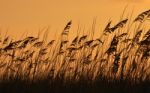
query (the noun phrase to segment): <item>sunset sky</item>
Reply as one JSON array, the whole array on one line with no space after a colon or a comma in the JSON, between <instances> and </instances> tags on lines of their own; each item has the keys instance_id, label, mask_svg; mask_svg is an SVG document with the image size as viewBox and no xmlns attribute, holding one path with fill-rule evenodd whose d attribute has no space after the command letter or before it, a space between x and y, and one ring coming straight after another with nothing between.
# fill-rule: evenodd
<instances>
[{"instance_id":1,"label":"sunset sky","mask_svg":"<svg viewBox=\"0 0 150 93\"><path fill-rule=\"evenodd\" d=\"M22 33L26 31L27 31L32 34L38 33L38 29L45 27L50 26L50 33L57 31L61 31L65 25L69 20L73 20L74 28L77 28L77 24L79 24L82 26L86 26L88 27L92 22L95 17L97 18L97 25L103 25L107 23L110 18L114 20L115 21L117 21L122 13L123 9L128 5L128 7L126 13L127 14L131 13L131 12L134 8L134 15L137 15L143 11L150 9L150 0L0 0L0 23L1 31L6 32L6 30L8 30L8 34L16 35L16 32L18 36L19 34L17 33Z\"/></svg>"}]
</instances>

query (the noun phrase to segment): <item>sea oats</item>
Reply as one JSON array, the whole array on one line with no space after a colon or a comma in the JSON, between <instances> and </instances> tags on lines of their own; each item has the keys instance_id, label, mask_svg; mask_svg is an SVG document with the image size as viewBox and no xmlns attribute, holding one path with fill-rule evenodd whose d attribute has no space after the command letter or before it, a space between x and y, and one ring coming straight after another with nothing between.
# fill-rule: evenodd
<instances>
[{"instance_id":1,"label":"sea oats","mask_svg":"<svg viewBox=\"0 0 150 93\"><path fill-rule=\"evenodd\" d=\"M126 33L122 33L122 34L116 37L119 39L121 39L129 34Z\"/></svg>"},{"instance_id":2,"label":"sea oats","mask_svg":"<svg viewBox=\"0 0 150 93\"><path fill-rule=\"evenodd\" d=\"M65 27L62 33L62 35L68 35L70 27L71 27L72 21L69 21Z\"/></svg>"},{"instance_id":3,"label":"sea oats","mask_svg":"<svg viewBox=\"0 0 150 93\"><path fill-rule=\"evenodd\" d=\"M88 35L82 35L84 36L80 37L78 42L79 44L88 37L86 36Z\"/></svg>"},{"instance_id":4,"label":"sea oats","mask_svg":"<svg viewBox=\"0 0 150 93\"><path fill-rule=\"evenodd\" d=\"M94 41L95 40L90 40L85 42L85 46L91 46L91 45Z\"/></svg>"},{"instance_id":5,"label":"sea oats","mask_svg":"<svg viewBox=\"0 0 150 93\"><path fill-rule=\"evenodd\" d=\"M134 21L135 22L141 22L141 23L145 21L146 19L150 17L150 10L146 10L148 11L143 12L136 17Z\"/></svg>"},{"instance_id":6,"label":"sea oats","mask_svg":"<svg viewBox=\"0 0 150 93\"><path fill-rule=\"evenodd\" d=\"M3 44L7 44L9 40L9 36L5 38L3 42Z\"/></svg>"},{"instance_id":7,"label":"sea oats","mask_svg":"<svg viewBox=\"0 0 150 93\"><path fill-rule=\"evenodd\" d=\"M109 48L106 52L109 56L111 54L115 52L116 52L118 43L119 41L117 37L116 38L116 34L111 42L111 44Z\"/></svg>"},{"instance_id":8,"label":"sea oats","mask_svg":"<svg viewBox=\"0 0 150 93\"><path fill-rule=\"evenodd\" d=\"M74 38L71 44L73 46L77 45L77 44L79 37L80 36L78 36Z\"/></svg>"},{"instance_id":9,"label":"sea oats","mask_svg":"<svg viewBox=\"0 0 150 93\"><path fill-rule=\"evenodd\" d=\"M51 40L47 45L47 47L49 47L53 45L55 41L56 40Z\"/></svg>"},{"instance_id":10,"label":"sea oats","mask_svg":"<svg viewBox=\"0 0 150 93\"><path fill-rule=\"evenodd\" d=\"M116 24L114 27L110 28L111 32L113 32L118 29L121 28L123 28L126 24L128 20L129 19L124 19L126 20L123 20Z\"/></svg>"},{"instance_id":11,"label":"sea oats","mask_svg":"<svg viewBox=\"0 0 150 93\"><path fill-rule=\"evenodd\" d=\"M111 26L111 21L109 22L108 23L105 28L104 31L105 35L107 33L111 33L111 29L110 24Z\"/></svg>"},{"instance_id":12,"label":"sea oats","mask_svg":"<svg viewBox=\"0 0 150 93\"><path fill-rule=\"evenodd\" d=\"M42 41L38 41L40 42L37 42L32 46L37 47L41 47L42 46L44 42Z\"/></svg>"},{"instance_id":13,"label":"sea oats","mask_svg":"<svg viewBox=\"0 0 150 93\"><path fill-rule=\"evenodd\" d=\"M141 36L142 32L142 30L141 30L137 32L133 39L134 44L135 43L139 43L139 40Z\"/></svg>"}]
</instances>

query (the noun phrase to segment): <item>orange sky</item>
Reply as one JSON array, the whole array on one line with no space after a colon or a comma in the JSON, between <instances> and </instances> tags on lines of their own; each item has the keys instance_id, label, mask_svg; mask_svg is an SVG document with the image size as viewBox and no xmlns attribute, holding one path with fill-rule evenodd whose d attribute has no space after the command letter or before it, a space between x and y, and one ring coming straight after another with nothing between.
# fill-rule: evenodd
<instances>
[{"instance_id":1,"label":"orange sky","mask_svg":"<svg viewBox=\"0 0 150 93\"><path fill-rule=\"evenodd\" d=\"M73 29L74 28L77 28L77 24L88 27L92 22L94 17L97 17L97 25L101 25L102 26L106 23L107 23L110 18L115 20L116 21L118 20L125 6L128 5L128 10L127 8L126 14L131 13L131 10L134 9L134 14L136 15L145 10L150 9L150 0L0 0L0 22L1 30L5 33L7 29L9 30L8 34L16 35L16 32L18 36L19 34L17 33L22 33L29 30L29 34L33 34L37 33L39 28L44 28L42 27L50 26L50 33L57 31L55 30L61 31L66 23L70 20L72 20L74 25Z\"/></svg>"}]
</instances>

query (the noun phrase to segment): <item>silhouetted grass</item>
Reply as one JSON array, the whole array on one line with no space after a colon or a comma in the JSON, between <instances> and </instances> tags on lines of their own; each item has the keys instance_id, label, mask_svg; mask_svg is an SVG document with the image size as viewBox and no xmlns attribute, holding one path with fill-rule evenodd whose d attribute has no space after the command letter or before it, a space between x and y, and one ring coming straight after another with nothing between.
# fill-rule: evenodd
<instances>
[{"instance_id":1,"label":"silhouetted grass","mask_svg":"<svg viewBox=\"0 0 150 93\"><path fill-rule=\"evenodd\" d=\"M103 32L99 38L94 38L94 29L95 23L93 23L93 29L87 34L78 35L72 40L68 38L72 22L73 21L68 22L61 34L59 40L53 40L47 41L46 38L47 30L42 40L38 37L29 36L20 40L12 40L9 36L5 37L1 37L0 44L0 92L3 93L58 93L62 92L67 93L150 93L150 34L150 30L146 31L144 28L144 24L150 17L150 12L149 10L142 13L132 21L129 17L121 20L113 26L111 21L107 24ZM130 23L127 21L131 21Z\"/></svg>"}]
</instances>

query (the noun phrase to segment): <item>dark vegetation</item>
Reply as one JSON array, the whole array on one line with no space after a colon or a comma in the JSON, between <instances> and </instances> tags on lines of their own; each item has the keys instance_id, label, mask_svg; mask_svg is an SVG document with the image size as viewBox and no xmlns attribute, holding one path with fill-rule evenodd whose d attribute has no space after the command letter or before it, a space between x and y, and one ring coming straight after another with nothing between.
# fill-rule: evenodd
<instances>
[{"instance_id":1,"label":"dark vegetation","mask_svg":"<svg viewBox=\"0 0 150 93\"><path fill-rule=\"evenodd\" d=\"M68 22L68 23L63 30L60 36L60 39L47 41L47 36L46 38L47 30L42 40L38 37L29 36L20 40L12 40L10 36L1 37L0 44L0 93L63 93L61 92L68 93L150 93L150 30L145 30L145 24L150 18L150 9L140 14L133 20L127 17L119 22L112 26L112 21L108 22L103 32L98 39L94 37L94 29L95 23L93 23L93 29L87 34L79 34L72 40L68 38L70 28L72 24L72 21Z\"/></svg>"}]
</instances>

